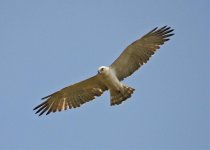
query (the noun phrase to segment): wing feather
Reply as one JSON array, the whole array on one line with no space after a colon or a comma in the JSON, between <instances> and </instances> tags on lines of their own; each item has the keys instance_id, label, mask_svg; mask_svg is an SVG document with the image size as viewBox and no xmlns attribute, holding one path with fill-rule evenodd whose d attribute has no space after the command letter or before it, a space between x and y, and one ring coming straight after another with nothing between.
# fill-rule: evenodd
<instances>
[{"instance_id":1,"label":"wing feather","mask_svg":"<svg viewBox=\"0 0 210 150\"><path fill-rule=\"evenodd\" d=\"M164 42L168 41L170 36L175 35L171 32L174 30L169 27L165 26L163 27L158 29L157 27L152 30L139 39L134 42L127 47L121 54L110 66L115 72L119 80L123 80L125 78L129 76L133 73L150 59L150 58L156 51L156 50L160 48L160 45L164 44Z\"/></svg>"},{"instance_id":2,"label":"wing feather","mask_svg":"<svg viewBox=\"0 0 210 150\"><path fill-rule=\"evenodd\" d=\"M46 115L50 114L51 112L55 112L79 107L83 104L96 98L94 97L96 96L100 96L104 93L103 92L107 90L107 87L99 80L97 75L88 79L75 84L62 89L61 90L54 93L43 98L41 99L46 100L34 108L38 114L41 115L45 113L46 111Z\"/></svg>"}]
</instances>

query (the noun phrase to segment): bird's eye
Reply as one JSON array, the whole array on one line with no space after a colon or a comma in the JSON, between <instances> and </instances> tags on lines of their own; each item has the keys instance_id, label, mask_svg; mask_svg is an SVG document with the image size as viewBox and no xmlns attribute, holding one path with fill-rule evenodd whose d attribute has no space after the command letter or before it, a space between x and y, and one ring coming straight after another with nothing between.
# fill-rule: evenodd
<instances>
[{"instance_id":1,"label":"bird's eye","mask_svg":"<svg viewBox=\"0 0 210 150\"><path fill-rule=\"evenodd\" d=\"M103 69L105 68L101 68L101 71L105 70Z\"/></svg>"}]
</instances>

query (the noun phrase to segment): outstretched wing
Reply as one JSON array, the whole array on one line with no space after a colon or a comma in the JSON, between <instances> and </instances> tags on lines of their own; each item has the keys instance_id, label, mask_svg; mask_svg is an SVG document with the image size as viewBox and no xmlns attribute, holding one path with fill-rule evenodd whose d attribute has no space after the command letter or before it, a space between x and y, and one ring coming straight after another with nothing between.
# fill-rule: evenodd
<instances>
[{"instance_id":1,"label":"outstretched wing","mask_svg":"<svg viewBox=\"0 0 210 150\"><path fill-rule=\"evenodd\" d=\"M62 89L50 95L43 98L41 99L46 99L45 101L33 109L38 111L35 112L40 114L39 115L39 116L46 112L47 111L46 115L50 114L48 113L59 111L73 108L80 107L80 105L91 100L95 99L95 96L101 96L104 91L107 90L107 87L99 80L97 75L88 79L75 84Z\"/></svg>"},{"instance_id":2,"label":"outstretched wing","mask_svg":"<svg viewBox=\"0 0 210 150\"><path fill-rule=\"evenodd\" d=\"M164 42L168 41L170 36L175 35L171 32L174 30L169 27L165 26L161 28L160 29L156 28L152 30L141 38L137 40L127 47L121 54L114 62L110 67L114 70L119 80L123 80L125 78L129 76L133 73L140 67L148 61L150 57L154 54L156 50L160 48L160 45L164 44Z\"/></svg>"}]
</instances>

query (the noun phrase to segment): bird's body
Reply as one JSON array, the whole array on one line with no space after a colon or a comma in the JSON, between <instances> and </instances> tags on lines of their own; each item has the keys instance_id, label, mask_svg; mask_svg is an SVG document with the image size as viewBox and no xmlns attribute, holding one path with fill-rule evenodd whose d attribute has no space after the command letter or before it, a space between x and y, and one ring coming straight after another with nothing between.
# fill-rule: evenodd
<instances>
[{"instance_id":1,"label":"bird's body","mask_svg":"<svg viewBox=\"0 0 210 150\"><path fill-rule=\"evenodd\" d=\"M108 89L113 90L120 90L122 88L122 84L116 76L115 72L110 67L102 66L100 68L99 66L98 73L99 71L98 76L99 80L105 84L108 88Z\"/></svg>"},{"instance_id":2,"label":"bird's body","mask_svg":"<svg viewBox=\"0 0 210 150\"><path fill-rule=\"evenodd\" d=\"M120 104L127 99L132 95L135 89L134 89L123 84L121 81L135 72L139 68L147 62L150 58L160 47L164 42L168 41L170 36L175 35L171 32L174 30L169 27L165 26L160 29L156 28L152 30L145 35L128 46L121 54L109 67L103 66L98 68L98 74L92 77L85 80L69 86L62 89L41 99L46 99L44 102L34 108L39 115L41 115L46 112L46 114L63 110L80 107L83 104L96 98L94 96L101 96L105 90L109 90L110 94L110 99L111 105L116 105Z\"/></svg>"},{"instance_id":3,"label":"bird's body","mask_svg":"<svg viewBox=\"0 0 210 150\"><path fill-rule=\"evenodd\" d=\"M122 101L126 100L129 96L130 98L132 93L133 93L134 89L129 87L125 85L123 85L122 81L121 83L117 77L115 72L111 67L101 66L98 70L98 77L101 82L108 87L110 93L111 101L111 105L114 105L122 103Z\"/></svg>"}]
</instances>

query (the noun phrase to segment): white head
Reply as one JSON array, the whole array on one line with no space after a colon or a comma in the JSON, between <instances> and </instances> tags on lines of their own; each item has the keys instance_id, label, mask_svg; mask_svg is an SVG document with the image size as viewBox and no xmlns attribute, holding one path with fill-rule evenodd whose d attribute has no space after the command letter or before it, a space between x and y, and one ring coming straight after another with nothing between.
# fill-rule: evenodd
<instances>
[{"instance_id":1,"label":"white head","mask_svg":"<svg viewBox=\"0 0 210 150\"><path fill-rule=\"evenodd\" d=\"M106 73L109 69L109 67L103 66L102 66L98 68L98 74L101 74Z\"/></svg>"}]
</instances>

